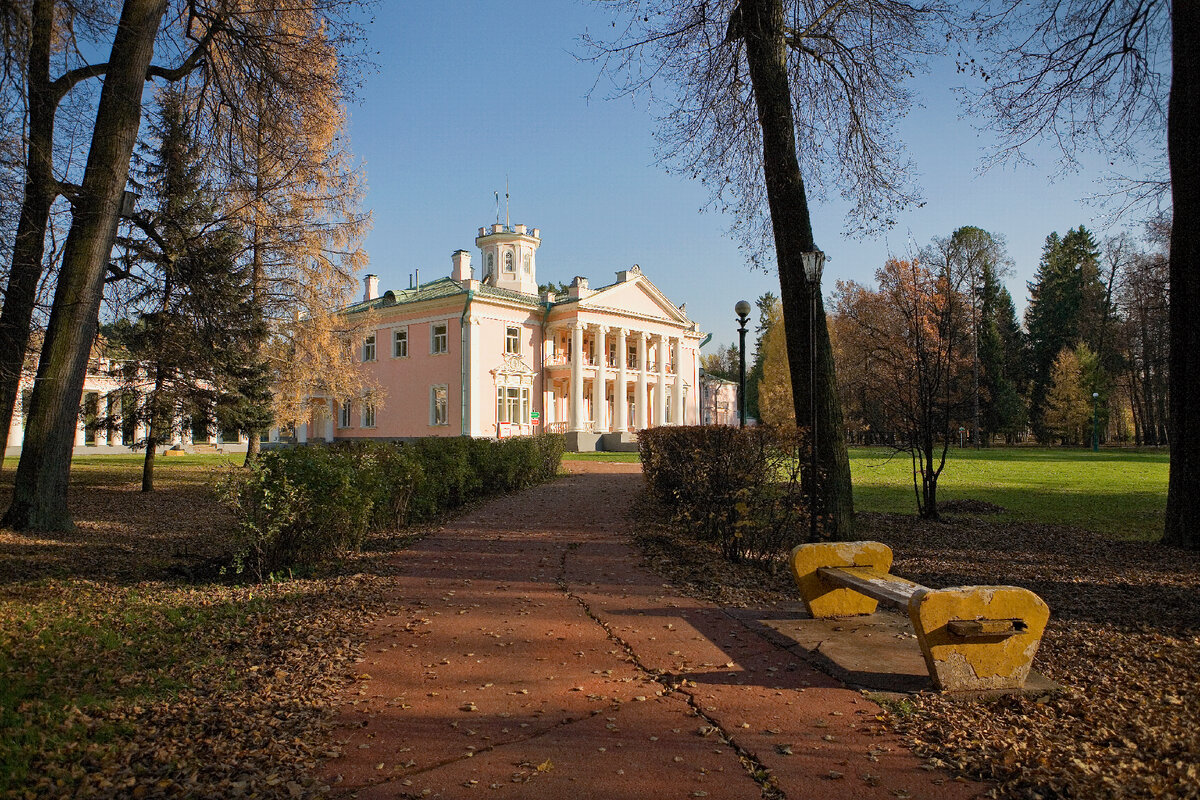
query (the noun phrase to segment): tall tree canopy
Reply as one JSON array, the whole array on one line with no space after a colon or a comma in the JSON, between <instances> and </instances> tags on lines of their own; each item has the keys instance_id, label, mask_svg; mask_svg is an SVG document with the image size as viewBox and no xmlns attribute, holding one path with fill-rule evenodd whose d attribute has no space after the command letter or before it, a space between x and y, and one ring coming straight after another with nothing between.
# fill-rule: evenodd
<instances>
[{"instance_id":1,"label":"tall tree canopy","mask_svg":"<svg viewBox=\"0 0 1200 800\"><path fill-rule=\"evenodd\" d=\"M1200 302L1200 231L1193 222L1200 214L1200 4L1165 0L981 0L973 21L985 51L979 62L986 81L974 97L974 107L1002 132L1000 155L1020 155L1030 141L1048 139L1060 146L1069 165L1081 150L1099 150L1106 155L1135 155L1137 163L1150 165L1148 174L1132 176L1129 198L1134 203L1147 196L1157 199L1169 188L1173 222L1170 235L1169 282L1171 464L1164 542L1200 550L1200 435L1200 359L1200 318L1191 312ZM1158 168L1166 151L1166 181Z\"/></svg>"},{"instance_id":2,"label":"tall tree canopy","mask_svg":"<svg viewBox=\"0 0 1200 800\"><path fill-rule=\"evenodd\" d=\"M258 353L266 332L260 316L251 303L251 277L248 264L240 257L244 248L239 232L222 218L184 92L170 89L161 92L159 107L149 127L150 141L143 146L134 180L149 210L137 218L145 231L125 243L127 259L129 297L123 308L129 315L108 329L109 345L128 359L125 398L137 402L121 403L122 424L128 427L132 415L147 423L145 439L136 443L145 448L142 489L153 490L156 448L171 441L178 419L195 418L236 429L259 427L269 420L271 394L267 370Z\"/></svg>"},{"instance_id":3,"label":"tall tree canopy","mask_svg":"<svg viewBox=\"0 0 1200 800\"><path fill-rule=\"evenodd\" d=\"M140 125L147 80L177 81L188 79L208 101L200 123L204 130L218 130L222 119L239 116L257 97L270 98L274 108L288 108L324 85L336 97L346 96L360 39L358 21L362 5L345 0L306 0L283 9L272 3L205 0L124 0L116 20L105 6L54 0L34 0L16 10L28 24L24 85L30 114L26 190L0 325L0 423L9 424L27 339L34 287L41 274L48 205L62 193L72 200L72 217L32 397L25 440L6 524L19 528L64 528L71 524L66 508L67 479L85 368L98 323L98 314L133 148ZM97 79L102 82L86 162L77 191L61 182L53 156L55 111L62 98L78 86ZM67 64L56 77L50 70L56 45L79 29L93 36L91 48L66 48L80 61L84 52L110 51L107 62ZM312 52L332 58L306 58ZM162 63L153 64L156 48Z\"/></svg>"},{"instance_id":4,"label":"tall tree canopy","mask_svg":"<svg viewBox=\"0 0 1200 800\"><path fill-rule=\"evenodd\" d=\"M904 81L924 67L924 59L943 48L946 6L872 0L825 2L810 0L612 0L621 24L614 40L585 39L621 91L652 90L658 82L666 83L658 135L660 154L669 167L699 179L711 190L713 206L732 212L753 261L762 264L773 253L778 270L792 386L807 387L811 372L816 371L816 396L793 390L796 421L806 425L813 415L819 421L815 439L826 480L821 495L822 514L833 520L836 536L850 536L853 511L844 434L822 299L804 272L804 254L817 250L809 210L809 191L819 200L833 186L851 203L850 226L859 231L889 226L897 210L916 199L908 162L895 137L894 123L912 104Z\"/></svg>"},{"instance_id":5,"label":"tall tree canopy","mask_svg":"<svg viewBox=\"0 0 1200 800\"><path fill-rule=\"evenodd\" d=\"M1061 351L1083 342L1096 352L1107 320L1108 310L1105 303L1105 287L1100 275L1099 247L1088 230L1081 226L1063 236L1053 233L1047 236L1037 274L1029 284L1030 300L1025 316L1030 346L1031 390L1031 422L1038 439L1046 439L1049 433L1044 424L1047 392L1052 382L1052 368Z\"/></svg>"}]
</instances>

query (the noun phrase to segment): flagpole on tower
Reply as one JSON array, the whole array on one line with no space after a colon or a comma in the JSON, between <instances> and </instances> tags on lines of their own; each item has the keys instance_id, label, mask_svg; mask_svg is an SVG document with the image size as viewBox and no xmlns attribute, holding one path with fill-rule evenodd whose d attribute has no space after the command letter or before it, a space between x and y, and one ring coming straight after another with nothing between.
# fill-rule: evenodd
<instances>
[{"instance_id":1,"label":"flagpole on tower","mask_svg":"<svg viewBox=\"0 0 1200 800\"><path fill-rule=\"evenodd\" d=\"M506 201L505 208L505 226L506 230L511 228L509 210L509 181L507 173L506 176L506 193L505 197Z\"/></svg>"},{"instance_id":2,"label":"flagpole on tower","mask_svg":"<svg viewBox=\"0 0 1200 800\"><path fill-rule=\"evenodd\" d=\"M494 191L495 199L495 207L496 223L499 224L500 220L499 195L498 191Z\"/></svg>"}]
</instances>

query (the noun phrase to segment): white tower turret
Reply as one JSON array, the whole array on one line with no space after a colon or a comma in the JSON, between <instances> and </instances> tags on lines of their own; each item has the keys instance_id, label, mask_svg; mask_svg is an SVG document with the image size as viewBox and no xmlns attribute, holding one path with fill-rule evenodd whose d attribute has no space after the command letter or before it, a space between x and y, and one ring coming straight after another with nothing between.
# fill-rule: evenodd
<instances>
[{"instance_id":1,"label":"white tower turret","mask_svg":"<svg viewBox=\"0 0 1200 800\"><path fill-rule=\"evenodd\" d=\"M540 244L540 232L538 228L528 229L523 223L509 227L498 223L480 229L475 243L480 248L482 257L481 262L482 280L487 285L532 295L538 295L538 286L536 278L536 252Z\"/></svg>"}]
</instances>

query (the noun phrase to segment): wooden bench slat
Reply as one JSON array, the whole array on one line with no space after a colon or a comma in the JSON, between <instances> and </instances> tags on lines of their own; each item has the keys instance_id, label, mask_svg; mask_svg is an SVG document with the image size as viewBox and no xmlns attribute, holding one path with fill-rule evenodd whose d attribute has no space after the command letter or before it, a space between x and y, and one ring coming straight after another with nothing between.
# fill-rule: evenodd
<instances>
[{"instance_id":1,"label":"wooden bench slat","mask_svg":"<svg viewBox=\"0 0 1200 800\"><path fill-rule=\"evenodd\" d=\"M968 620L952 619L947 624L947 628L952 635L965 639L986 638L1006 638L1014 635L1025 629L1024 621L1017 619L984 619Z\"/></svg>"},{"instance_id":2,"label":"wooden bench slat","mask_svg":"<svg viewBox=\"0 0 1200 800\"><path fill-rule=\"evenodd\" d=\"M918 591L927 588L912 581L868 567L820 567L816 570L820 577L832 583L856 591L873 598L886 605L903 610L907 609L911 597Z\"/></svg>"}]
</instances>

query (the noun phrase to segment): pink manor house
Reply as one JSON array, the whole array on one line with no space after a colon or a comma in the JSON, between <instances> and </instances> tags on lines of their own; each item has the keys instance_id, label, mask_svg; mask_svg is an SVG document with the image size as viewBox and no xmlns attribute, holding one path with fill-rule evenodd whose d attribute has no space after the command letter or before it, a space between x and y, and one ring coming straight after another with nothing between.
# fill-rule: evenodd
<instances>
[{"instance_id":1,"label":"pink manor house","mask_svg":"<svg viewBox=\"0 0 1200 800\"><path fill-rule=\"evenodd\" d=\"M636 449L636 431L651 426L700 423L700 348L705 340L694 322L647 279L637 265L618 272L614 283L591 290L585 277L575 277L565 298L538 291L536 260L540 229L496 224L479 230L475 243L480 250L482 279L475 278L470 252L454 251L450 276L379 294L377 276L366 275L364 300L343 310L348 316L370 312L369 332L361 344L360 359L371 383L380 389L381 400L315 398L313 418L295 432L298 441L366 438L393 439L434 435L488 437L527 435L543 430L566 433L570 450Z\"/></svg>"}]
</instances>

